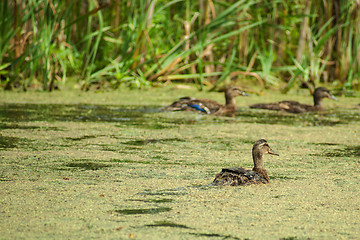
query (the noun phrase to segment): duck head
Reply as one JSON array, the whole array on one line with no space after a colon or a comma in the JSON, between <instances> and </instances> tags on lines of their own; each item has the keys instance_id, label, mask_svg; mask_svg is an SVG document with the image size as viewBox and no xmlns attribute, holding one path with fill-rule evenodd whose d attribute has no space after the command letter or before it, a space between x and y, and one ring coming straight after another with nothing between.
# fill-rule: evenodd
<instances>
[{"instance_id":1,"label":"duck head","mask_svg":"<svg viewBox=\"0 0 360 240\"><path fill-rule=\"evenodd\" d=\"M279 156L279 154L278 154L272 150L265 139L261 139L257 141L256 141L253 146L252 153L254 164L254 168L257 168L264 169L263 155L267 154L275 155Z\"/></svg>"},{"instance_id":2,"label":"duck head","mask_svg":"<svg viewBox=\"0 0 360 240\"><path fill-rule=\"evenodd\" d=\"M318 105L322 104L320 103L323 98L327 98L332 99L336 101L338 100L337 98L333 96L327 88L323 87L319 87L317 88L316 88L313 94L314 100L314 105Z\"/></svg>"},{"instance_id":3,"label":"duck head","mask_svg":"<svg viewBox=\"0 0 360 240\"><path fill-rule=\"evenodd\" d=\"M227 104L234 104L235 106L235 97L238 96L248 96L248 94L247 94L239 88L237 87L230 87L225 90L226 105Z\"/></svg>"},{"instance_id":4,"label":"duck head","mask_svg":"<svg viewBox=\"0 0 360 240\"><path fill-rule=\"evenodd\" d=\"M226 95L231 95L233 97L239 96L239 95L243 96L247 96L249 95L240 89L241 88L235 87L230 87L226 89L225 92Z\"/></svg>"}]
</instances>

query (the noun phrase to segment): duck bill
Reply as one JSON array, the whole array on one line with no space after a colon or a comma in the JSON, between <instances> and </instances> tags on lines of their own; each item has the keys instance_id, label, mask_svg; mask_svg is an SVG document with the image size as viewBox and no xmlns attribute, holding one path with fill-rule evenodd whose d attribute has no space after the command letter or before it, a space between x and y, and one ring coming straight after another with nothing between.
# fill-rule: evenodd
<instances>
[{"instance_id":1,"label":"duck bill","mask_svg":"<svg viewBox=\"0 0 360 240\"><path fill-rule=\"evenodd\" d=\"M245 92L243 90L241 93L242 96L248 96L250 95Z\"/></svg>"},{"instance_id":2,"label":"duck bill","mask_svg":"<svg viewBox=\"0 0 360 240\"><path fill-rule=\"evenodd\" d=\"M271 149L268 151L269 154L279 156L279 154L278 154Z\"/></svg>"},{"instance_id":3,"label":"duck bill","mask_svg":"<svg viewBox=\"0 0 360 240\"><path fill-rule=\"evenodd\" d=\"M331 94L330 93L329 98L334 100L337 101L339 100L334 96Z\"/></svg>"}]
</instances>

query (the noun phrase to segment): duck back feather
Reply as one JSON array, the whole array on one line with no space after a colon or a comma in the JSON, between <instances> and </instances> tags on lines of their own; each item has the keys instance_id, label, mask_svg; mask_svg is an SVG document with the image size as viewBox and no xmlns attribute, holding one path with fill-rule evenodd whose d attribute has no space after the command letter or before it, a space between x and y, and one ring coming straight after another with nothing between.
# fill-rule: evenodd
<instances>
[{"instance_id":1,"label":"duck back feather","mask_svg":"<svg viewBox=\"0 0 360 240\"><path fill-rule=\"evenodd\" d=\"M330 92L329 90L323 87L320 87L315 89L314 94L313 92L314 105L302 104L298 102L294 101L283 101L272 103L263 103L251 105L250 108L263 109L274 110L279 111L281 110L292 113L300 113L314 111L319 111L324 110L324 106L322 104L322 99L325 98L329 98L335 100L337 100Z\"/></svg>"},{"instance_id":2,"label":"duck back feather","mask_svg":"<svg viewBox=\"0 0 360 240\"><path fill-rule=\"evenodd\" d=\"M212 184L213 185L225 185L232 186L245 185L263 183L268 183L268 180L261 174L255 171L251 170L247 170L243 168L239 167L236 167L232 168L225 168L218 174L216 176Z\"/></svg>"},{"instance_id":3,"label":"duck back feather","mask_svg":"<svg viewBox=\"0 0 360 240\"><path fill-rule=\"evenodd\" d=\"M169 111L191 111L200 112L208 114L223 116L234 116L237 109L235 99L236 96L241 95L248 95L236 87L231 87L225 90L225 96L226 104L224 105L212 100L199 98L199 99L188 97L183 97L174 102L170 105L162 108L162 110Z\"/></svg>"}]
</instances>

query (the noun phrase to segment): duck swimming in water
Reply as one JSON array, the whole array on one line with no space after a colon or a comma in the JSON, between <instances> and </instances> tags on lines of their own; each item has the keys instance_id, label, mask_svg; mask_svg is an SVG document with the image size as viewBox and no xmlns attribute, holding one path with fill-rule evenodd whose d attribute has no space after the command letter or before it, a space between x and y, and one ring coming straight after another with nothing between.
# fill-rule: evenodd
<instances>
[{"instance_id":1,"label":"duck swimming in water","mask_svg":"<svg viewBox=\"0 0 360 240\"><path fill-rule=\"evenodd\" d=\"M215 101L207 99L199 99L188 97L184 97L174 102L170 105L163 108L161 110L172 111L194 111L201 112L207 114L222 116L234 116L237 109L235 97L240 95L247 96L247 94L238 87L230 87L225 90L225 98L226 102L225 105L220 104Z\"/></svg>"},{"instance_id":2,"label":"duck swimming in water","mask_svg":"<svg viewBox=\"0 0 360 240\"><path fill-rule=\"evenodd\" d=\"M277 110L283 110L287 112L294 113L300 113L312 111L320 111L324 110L324 106L322 104L322 99L325 98L329 98L337 101L337 99L331 94L329 90L323 87L318 87L320 88L316 88L313 94L314 101L314 105L301 104L301 103L294 101L282 101L274 103L263 103L251 105L250 108L262 109Z\"/></svg>"},{"instance_id":3,"label":"duck swimming in water","mask_svg":"<svg viewBox=\"0 0 360 240\"><path fill-rule=\"evenodd\" d=\"M251 170L247 170L241 167L228 168L224 168L219 174L217 174L212 184L213 185L222 185L233 186L254 184L265 183L263 184L269 183L269 179L270 179L264 166L264 154L279 155L273 151L270 147L265 139L260 139L254 143L252 151L252 155L254 164L254 168Z\"/></svg>"}]
</instances>

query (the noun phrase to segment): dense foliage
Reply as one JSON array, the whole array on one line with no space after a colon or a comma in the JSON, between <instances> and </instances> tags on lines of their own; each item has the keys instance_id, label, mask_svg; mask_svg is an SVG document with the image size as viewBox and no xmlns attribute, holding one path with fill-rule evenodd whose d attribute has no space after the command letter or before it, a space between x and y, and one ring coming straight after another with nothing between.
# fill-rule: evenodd
<instances>
[{"instance_id":1,"label":"dense foliage","mask_svg":"<svg viewBox=\"0 0 360 240\"><path fill-rule=\"evenodd\" d=\"M194 82L201 89L205 84L215 87L226 82L247 78L264 87L269 86L287 90L294 86L305 85L311 88L322 83L330 82L341 88L358 88L360 84L360 73L359 69L360 57L360 0L346 0L317 1L305 0L277 0L273 1L257 0L224 1L208 0L193 1L189 0L113 0L83 0L79 1L65 0L1 0L0 5L0 74L1 86L6 89L35 87L50 90L62 85L70 77L75 77L84 90L91 86L108 87L117 87L123 84L135 87L164 84L170 81L179 81Z\"/></svg>"}]
</instances>

